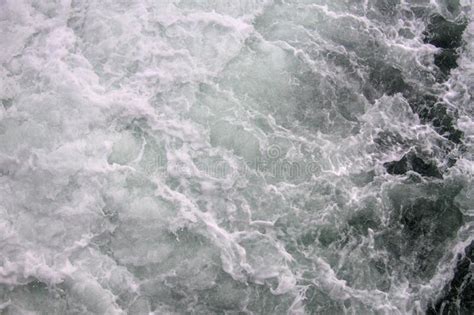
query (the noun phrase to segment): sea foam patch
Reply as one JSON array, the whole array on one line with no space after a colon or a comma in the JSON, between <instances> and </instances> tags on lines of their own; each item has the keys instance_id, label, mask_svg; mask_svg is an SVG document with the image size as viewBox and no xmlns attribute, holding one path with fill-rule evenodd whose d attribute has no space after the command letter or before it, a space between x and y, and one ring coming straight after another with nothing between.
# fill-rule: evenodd
<instances>
[{"instance_id":1,"label":"sea foam patch","mask_svg":"<svg viewBox=\"0 0 474 315\"><path fill-rule=\"evenodd\" d=\"M23 1L0 1L0 311L9 314L412 314L446 311L472 313L472 271L467 266L472 253L473 182L472 63L473 27L471 1L391 1L259 0L81 1Z\"/></svg>"}]
</instances>

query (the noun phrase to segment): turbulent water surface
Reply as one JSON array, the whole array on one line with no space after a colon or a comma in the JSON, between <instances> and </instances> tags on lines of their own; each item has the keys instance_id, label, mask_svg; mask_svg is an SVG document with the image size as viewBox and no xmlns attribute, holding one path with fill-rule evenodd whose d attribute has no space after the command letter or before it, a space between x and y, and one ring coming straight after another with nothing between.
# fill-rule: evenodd
<instances>
[{"instance_id":1,"label":"turbulent water surface","mask_svg":"<svg viewBox=\"0 0 474 315\"><path fill-rule=\"evenodd\" d=\"M473 158L474 28L471 0L87 0L0 0L0 314L459 314L474 314L474 242Z\"/></svg>"}]
</instances>

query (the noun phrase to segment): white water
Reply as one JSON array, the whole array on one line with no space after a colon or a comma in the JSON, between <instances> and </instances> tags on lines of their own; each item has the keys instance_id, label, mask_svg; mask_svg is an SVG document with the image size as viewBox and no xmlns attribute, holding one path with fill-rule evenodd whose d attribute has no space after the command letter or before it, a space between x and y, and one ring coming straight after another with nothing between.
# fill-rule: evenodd
<instances>
[{"instance_id":1,"label":"white water","mask_svg":"<svg viewBox=\"0 0 474 315\"><path fill-rule=\"evenodd\" d=\"M444 82L436 83L435 46L422 42L429 14L439 13L449 19L471 18L470 1L464 0L454 11L448 6L457 1L336 1L182 0L134 1L40 1L0 0L0 187L0 311L9 314L422 314L453 276L456 257L473 238L473 154L474 24L468 24L458 66ZM388 81L384 66L399 69L407 85L425 93L436 93L455 114L454 127L464 133L462 143L453 143L420 118L402 93L387 93L373 77L380 67L381 78ZM404 175L388 174L384 163L401 159L409 151L435 163L444 177L425 177L410 171ZM404 221L401 213L423 211ZM420 221L422 228L407 228L411 221ZM458 160L453 166L448 165L448 157Z\"/></svg>"}]
</instances>

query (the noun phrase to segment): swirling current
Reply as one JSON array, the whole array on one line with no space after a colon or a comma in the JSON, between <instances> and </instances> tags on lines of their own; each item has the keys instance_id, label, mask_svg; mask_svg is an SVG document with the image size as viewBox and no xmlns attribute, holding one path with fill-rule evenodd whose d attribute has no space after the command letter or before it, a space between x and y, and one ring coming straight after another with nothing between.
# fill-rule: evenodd
<instances>
[{"instance_id":1,"label":"swirling current","mask_svg":"<svg viewBox=\"0 0 474 315\"><path fill-rule=\"evenodd\" d=\"M474 314L474 104L474 29L472 0L0 0L0 314L6 314L381 314Z\"/></svg>"}]
</instances>

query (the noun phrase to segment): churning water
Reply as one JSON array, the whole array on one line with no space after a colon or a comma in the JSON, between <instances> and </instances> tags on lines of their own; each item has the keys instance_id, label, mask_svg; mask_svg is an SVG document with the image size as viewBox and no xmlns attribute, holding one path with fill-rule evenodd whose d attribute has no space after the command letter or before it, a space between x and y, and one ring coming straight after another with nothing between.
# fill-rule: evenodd
<instances>
[{"instance_id":1,"label":"churning water","mask_svg":"<svg viewBox=\"0 0 474 315\"><path fill-rule=\"evenodd\" d=\"M474 71L474 30L470 0L94 0L0 0L0 314L449 314L474 313L474 284L471 261L474 257L473 115Z\"/></svg>"}]
</instances>

